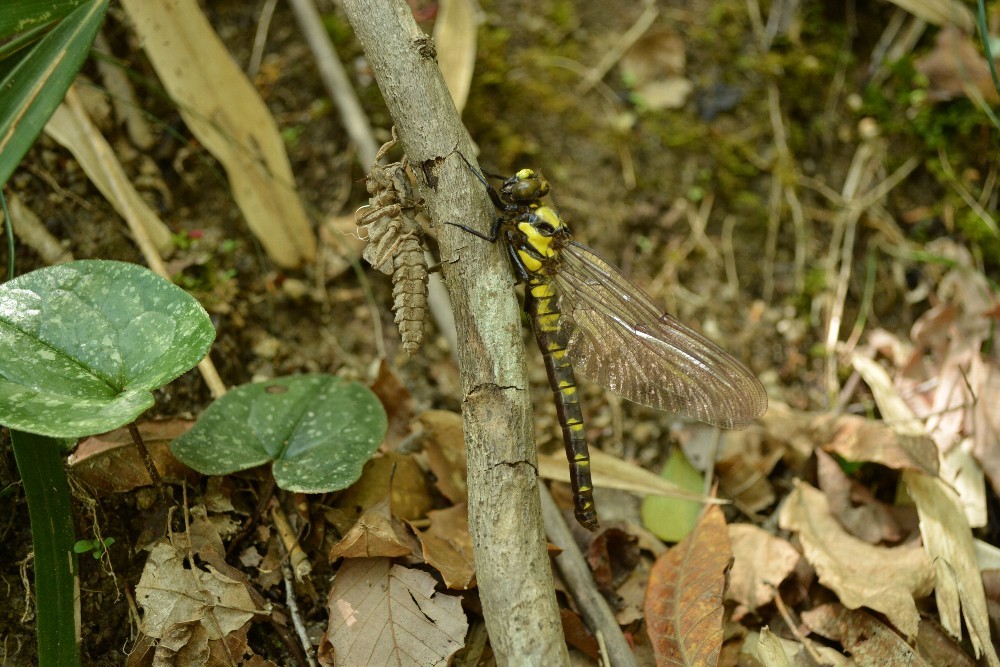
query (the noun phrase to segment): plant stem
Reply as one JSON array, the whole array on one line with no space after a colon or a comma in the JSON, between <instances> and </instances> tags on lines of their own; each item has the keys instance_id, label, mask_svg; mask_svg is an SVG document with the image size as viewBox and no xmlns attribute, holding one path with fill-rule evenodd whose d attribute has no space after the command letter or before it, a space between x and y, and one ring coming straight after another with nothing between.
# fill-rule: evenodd
<instances>
[{"instance_id":1,"label":"plant stem","mask_svg":"<svg viewBox=\"0 0 1000 667\"><path fill-rule=\"evenodd\" d=\"M151 455L146 447L135 422L133 421L128 424L129 432L146 468L151 480L156 487L162 491L163 483Z\"/></svg>"}]
</instances>

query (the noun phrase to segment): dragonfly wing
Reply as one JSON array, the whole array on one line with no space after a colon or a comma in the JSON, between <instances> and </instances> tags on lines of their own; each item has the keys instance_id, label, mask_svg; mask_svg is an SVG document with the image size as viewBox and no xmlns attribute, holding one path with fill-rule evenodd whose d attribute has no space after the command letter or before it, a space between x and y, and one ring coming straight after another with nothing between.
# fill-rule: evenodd
<instances>
[{"instance_id":1,"label":"dragonfly wing","mask_svg":"<svg viewBox=\"0 0 1000 667\"><path fill-rule=\"evenodd\" d=\"M729 428L742 428L765 412L768 398L762 384L739 362L715 344L657 307L646 293L635 285L616 267L585 246L572 242L562 248L560 269L554 273L562 314L561 323L569 337L568 353L575 369L582 375L637 403L681 414L711 424Z\"/></svg>"}]
</instances>

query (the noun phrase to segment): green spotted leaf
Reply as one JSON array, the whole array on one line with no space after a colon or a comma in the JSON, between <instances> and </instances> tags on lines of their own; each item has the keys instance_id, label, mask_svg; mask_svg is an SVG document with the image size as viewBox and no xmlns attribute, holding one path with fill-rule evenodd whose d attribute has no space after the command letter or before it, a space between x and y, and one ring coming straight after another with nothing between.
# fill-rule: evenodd
<instances>
[{"instance_id":1,"label":"green spotted leaf","mask_svg":"<svg viewBox=\"0 0 1000 667\"><path fill-rule=\"evenodd\" d=\"M152 392L196 365L208 352L216 333L206 312L191 295L146 268L133 264L100 260L84 260L34 271L0 285L0 423L14 429L54 437L78 437L111 430L131 421L154 403Z\"/></svg>"},{"instance_id":2,"label":"green spotted leaf","mask_svg":"<svg viewBox=\"0 0 1000 667\"><path fill-rule=\"evenodd\" d=\"M272 462L273 475L278 486L292 492L319 493L344 489L360 477L362 469L384 438L387 428L387 416L377 397L364 385L327 375L300 375L241 386L222 397L205 411L194 427L172 443L172 451L179 460L205 475L223 475Z\"/></svg>"}]
</instances>

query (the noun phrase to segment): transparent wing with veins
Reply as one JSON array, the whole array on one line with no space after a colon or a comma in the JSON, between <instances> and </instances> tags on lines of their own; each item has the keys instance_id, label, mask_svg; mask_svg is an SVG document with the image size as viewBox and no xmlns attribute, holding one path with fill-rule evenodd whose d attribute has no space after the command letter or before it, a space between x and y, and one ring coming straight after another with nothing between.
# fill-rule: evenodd
<instances>
[{"instance_id":1,"label":"transparent wing with veins","mask_svg":"<svg viewBox=\"0 0 1000 667\"><path fill-rule=\"evenodd\" d=\"M715 344L657 307L646 293L629 280L620 270L583 245L571 242L561 248L559 269L552 275L558 290L562 326L569 335L568 355L579 374L608 388L633 402L672 412L725 428L742 428L767 411L767 396L762 384L743 365Z\"/></svg>"}]
</instances>

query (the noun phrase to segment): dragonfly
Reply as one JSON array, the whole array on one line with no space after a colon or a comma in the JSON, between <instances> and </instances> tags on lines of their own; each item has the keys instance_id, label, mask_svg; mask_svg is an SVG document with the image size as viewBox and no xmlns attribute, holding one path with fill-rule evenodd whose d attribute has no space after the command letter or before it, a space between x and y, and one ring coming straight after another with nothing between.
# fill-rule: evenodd
<instances>
[{"instance_id":1,"label":"dragonfly","mask_svg":"<svg viewBox=\"0 0 1000 667\"><path fill-rule=\"evenodd\" d=\"M473 168L500 214L487 235L459 223L449 223L485 241L502 244L518 282L525 285L523 306L540 349L554 397L569 465L575 517L582 526L594 532L599 527L593 495L589 452L577 388L576 373L605 387L632 402L675 413L723 428L743 428L767 411L767 392L756 376L723 349L661 309L617 267L577 240L555 209L543 201L551 189L548 181L531 169L523 169L502 181L499 191Z\"/></svg>"}]
</instances>

